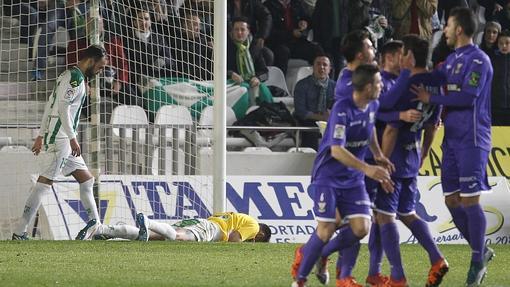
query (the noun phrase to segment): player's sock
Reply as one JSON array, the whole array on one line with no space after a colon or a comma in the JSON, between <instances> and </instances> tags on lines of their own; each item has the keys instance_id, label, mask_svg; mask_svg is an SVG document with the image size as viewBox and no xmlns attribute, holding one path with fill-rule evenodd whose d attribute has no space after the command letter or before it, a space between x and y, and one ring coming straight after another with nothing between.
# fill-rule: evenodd
<instances>
[{"instance_id":1,"label":"player's sock","mask_svg":"<svg viewBox=\"0 0 510 287\"><path fill-rule=\"evenodd\" d=\"M150 230L163 236L168 240L172 240L172 241L176 239L176 230L170 225L165 223L161 223L153 220L147 219L146 220L147 228Z\"/></svg>"},{"instance_id":2,"label":"player's sock","mask_svg":"<svg viewBox=\"0 0 510 287\"><path fill-rule=\"evenodd\" d=\"M120 238L132 240L136 240L137 239L139 230L135 227L130 225L99 225L97 228L95 235L105 235L112 238Z\"/></svg>"},{"instance_id":3,"label":"player's sock","mask_svg":"<svg viewBox=\"0 0 510 287\"><path fill-rule=\"evenodd\" d=\"M356 262L359 252L360 248L360 244L358 240L356 243L355 243L351 246L342 250L342 256L341 265L336 267L339 267L341 272L340 273L339 279L340 279L351 276L352 275L352 271L355 266Z\"/></svg>"},{"instance_id":4,"label":"player's sock","mask_svg":"<svg viewBox=\"0 0 510 287\"><path fill-rule=\"evenodd\" d=\"M325 243L319 238L315 232L311 236L307 243L301 247L301 251L303 256L298 272L298 280L305 279L309 274L317 261L321 255L322 248L324 247Z\"/></svg>"},{"instance_id":5,"label":"player's sock","mask_svg":"<svg viewBox=\"0 0 510 287\"><path fill-rule=\"evenodd\" d=\"M471 240L470 245L472 249L472 262L482 262L485 247L484 243L485 239L486 223L486 219L482 208L480 204L476 204L464 208L466 212L468 224L469 236Z\"/></svg>"},{"instance_id":6,"label":"player's sock","mask_svg":"<svg viewBox=\"0 0 510 287\"><path fill-rule=\"evenodd\" d=\"M36 182L32 188L29 196L26 202L22 216L18 225L14 231L15 234L20 235L24 232L27 232L28 226L35 216L38 210L41 203L42 198L51 190L51 185L43 184L45 183Z\"/></svg>"},{"instance_id":7,"label":"player's sock","mask_svg":"<svg viewBox=\"0 0 510 287\"><path fill-rule=\"evenodd\" d=\"M452 216L453 221L455 224L457 228L469 244L470 242L469 232L468 228L467 217L466 212L463 206L460 206L456 207L448 207L449 210Z\"/></svg>"},{"instance_id":8,"label":"player's sock","mask_svg":"<svg viewBox=\"0 0 510 287\"><path fill-rule=\"evenodd\" d=\"M80 183L80 199L88 215L89 219L96 219L97 223L101 223L94 197L93 193L93 189L94 179L92 176L92 178L84 182Z\"/></svg>"},{"instance_id":9,"label":"player's sock","mask_svg":"<svg viewBox=\"0 0 510 287\"><path fill-rule=\"evenodd\" d=\"M431 264L433 264L443 257L437 246L433 240L428 227L427 223L421 219L416 219L411 223L409 227L412 233L418 241L427 252L428 253Z\"/></svg>"},{"instance_id":10,"label":"player's sock","mask_svg":"<svg viewBox=\"0 0 510 287\"><path fill-rule=\"evenodd\" d=\"M381 243L384 251L387 257L391 267L391 278L397 281L404 278L404 273L402 264L400 251L399 244L399 235L396 223L392 222L391 223L387 223L380 226Z\"/></svg>"},{"instance_id":11,"label":"player's sock","mask_svg":"<svg viewBox=\"0 0 510 287\"><path fill-rule=\"evenodd\" d=\"M383 253L380 236L379 224L373 223L372 224L369 236L368 247L369 252L370 256L369 270L368 275L370 276L374 276L381 273L381 267L382 263Z\"/></svg>"},{"instance_id":12,"label":"player's sock","mask_svg":"<svg viewBox=\"0 0 510 287\"><path fill-rule=\"evenodd\" d=\"M355 236L350 227L350 226L346 225L341 227L338 231L337 236L331 239L326 246L330 249L328 250L332 252L328 254L330 254L335 251L340 251L351 246L360 240L360 239ZM321 255L323 257L327 253L323 251Z\"/></svg>"}]
</instances>

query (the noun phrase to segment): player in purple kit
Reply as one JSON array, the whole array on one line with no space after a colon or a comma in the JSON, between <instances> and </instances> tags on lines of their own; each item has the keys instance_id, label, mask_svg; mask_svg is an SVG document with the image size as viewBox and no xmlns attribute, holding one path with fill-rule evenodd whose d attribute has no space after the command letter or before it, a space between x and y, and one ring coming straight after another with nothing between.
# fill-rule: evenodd
<instances>
[{"instance_id":1,"label":"player in purple kit","mask_svg":"<svg viewBox=\"0 0 510 287\"><path fill-rule=\"evenodd\" d=\"M335 86L335 101L345 97L350 97L353 91L352 80L353 71L361 64L373 64L375 57L374 48L370 40L368 32L363 30L354 30L345 36L342 42L342 55L346 58L347 64L345 68L341 70Z\"/></svg>"},{"instance_id":2,"label":"player in purple kit","mask_svg":"<svg viewBox=\"0 0 510 287\"><path fill-rule=\"evenodd\" d=\"M491 129L490 106L491 84L493 73L491 62L486 54L473 44L473 35L476 30L475 17L470 9L464 8L458 8L451 11L444 32L448 45L455 48L455 52L450 55L440 70L447 78L447 88L446 95L431 93L421 86L414 86L413 90L421 102L442 105L446 108L446 114L444 118L445 133L442 145L443 155L441 170L442 189L445 196L445 202L456 226L469 243L472 250L471 262L466 281L466 286L479 286L483 280L487 270L487 265L494 255L493 250L484 246L486 226L486 220L483 209L479 203L481 192L489 189L486 168L491 147Z\"/></svg>"},{"instance_id":3,"label":"player in purple kit","mask_svg":"<svg viewBox=\"0 0 510 287\"><path fill-rule=\"evenodd\" d=\"M411 75L404 93L398 96L394 110L401 111L412 109L418 109L423 111L420 119L414 123L407 123L400 121L392 122L386 127L383 137L383 153L395 163L396 171L392 175L392 179L395 183L395 191L391 194L379 189L375 202L377 214L376 219L381 232L381 242L391 267L391 274L389 286L407 286L400 255L399 236L395 220L397 213L399 218L410 230L427 252L432 266L425 286L439 286L448 269L448 264L439 250L432 237L425 221L416 215L415 209L416 197L418 192L417 183L418 170L424 158L421 153L422 130L424 130L423 152L427 154L436 131L436 126L439 120L440 108L436 105L424 105L414 100L417 96L409 89L414 85L424 86L428 91L439 92L441 85L445 83L445 77L438 73L429 73L426 69L429 42L415 35L408 35L403 38L405 55L414 54L415 64L411 69ZM388 144L391 140L392 144Z\"/></svg>"},{"instance_id":4,"label":"player in purple kit","mask_svg":"<svg viewBox=\"0 0 510 287\"><path fill-rule=\"evenodd\" d=\"M321 250L330 239L336 229L336 210L341 217L349 220L349 224L342 227L333 241L337 242L339 251L358 243L368 232L370 221L370 201L364 185L364 175L368 176L381 183L386 190L391 192L393 188L389 173L395 167L382 155L374 131L375 117L378 106L377 99L380 93L382 86L381 76L376 66L363 64L356 68L352 80L354 91L351 97L345 97L334 104L313 168L311 182L314 193L314 212L318 223L317 228L307 243L296 250L291 272L294 281L292 286L305 286L307 276L321 255ZM362 161L369 146L375 158L385 168L375 165L370 165ZM337 282L337 286L344 286L341 282Z\"/></svg>"},{"instance_id":5,"label":"player in purple kit","mask_svg":"<svg viewBox=\"0 0 510 287\"><path fill-rule=\"evenodd\" d=\"M379 101L396 102L391 98L396 95L402 93L407 86L407 78L401 78L398 82L403 81L403 84L397 84L397 79L400 73L400 65L403 43L399 41L388 41L381 49L381 62L383 67L381 74L383 85ZM368 246L370 254L370 262L369 275L366 280L367 286L375 286L389 280L389 277L383 276L380 270L383 252L380 243L379 229L377 223L372 223ZM380 140L384 131L385 122L401 120L408 122L415 122L421 118L421 112L414 109L402 111L383 110L379 109L376 116L376 126L378 138ZM353 268L356 261L359 250L359 245L355 245L343 251L338 258L337 265L337 279L342 279L351 277ZM335 241L331 241L323 248L321 259L317 262L315 273L321 283L326 284L329 278L327 267L328 256L337 251L337 245ZM365 176L365 184L371 202L374 202L379 183ZM365 161L370 164L376 164L372 154L368 150ZM414 65L414 59L410 53L404 61L410 62L409 66ZM402 86L397 88L398 85Z\"/></svg>"}]
</instances>

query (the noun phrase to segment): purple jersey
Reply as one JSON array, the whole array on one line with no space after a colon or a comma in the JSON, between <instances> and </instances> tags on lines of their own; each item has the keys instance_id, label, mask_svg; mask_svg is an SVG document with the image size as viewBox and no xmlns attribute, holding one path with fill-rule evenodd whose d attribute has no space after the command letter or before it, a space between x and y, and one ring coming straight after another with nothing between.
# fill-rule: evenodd
<instances>
[{"instance_id":1,"label":"purple jersey","mask_svg":"<svg viewBox=\"0 0 510 287\"><path fill-rule=\"evenodd\" d=\"M335 88L335 93L334 100L337 101L343 98L349 97L352 96L353 91L352 80L353 71L348 69L349 68L345 68L343 69L342 69L337 80Z\"/></svg>"},{"instance_id":2,"label":"purple jersey","mask_svg":"<svg viewBox=\"0 0 510 287\"><path fill-rule=\"evenodd\" d=\"M443 144L449 147L457 149L463 149L475 147L481 148L485 150L490 150L491 146L491 85L493 74L493 70L489 57L475 45L467 45L460 48L456 49L454 53L450 54L441 68L441 72L445 74L447 78L446 95L433 94L430 99L430 103L443 105L446 109L446 115L444 119L445 130Z\"/></svg>"},{"instance_id":3,"label":"purple jersey","mask_svg":"<svg viewBox=\"0 0 510 287\"><path fill-rule=\"evenodd\" d=\"M390 159L395 164L396 171L391 175L398 178L407 178L416 177L420 166L421 152L421 135L424 124L435 124L439 121L440 107L433 104L424 104L413 100L416 96L410 89L412 85L423 86L432 94L438 94L442 85L445 83L445 78L439 73L421 73L413 76L409 79L406 90L399 98L394 108L397 111L404 111L410 109L422 110L422 117L418 122L412 123L407 123L400 121L391 123L392 126L399 128L396 144Z\"/></svg>"},{"instance_id":4,"label":"purple jersey","mask_svg":"<svg viewBox=\"0 0 510 287\"><path fill-rule=\"evenodd\" d=\"M376 112L378 108L378 101L371 101L366 108L362 110L355 106L352 96L343 98L335 102L329 117L327 126L322 139L317 156L315 160L312 172L312 183L315 184L344 189L362 185L364 184L364 175L361 171L347 167L331 156L331 146L336 145L342 146L359 159L364 160L373 132Z\"/></svg>"}]
</instances>

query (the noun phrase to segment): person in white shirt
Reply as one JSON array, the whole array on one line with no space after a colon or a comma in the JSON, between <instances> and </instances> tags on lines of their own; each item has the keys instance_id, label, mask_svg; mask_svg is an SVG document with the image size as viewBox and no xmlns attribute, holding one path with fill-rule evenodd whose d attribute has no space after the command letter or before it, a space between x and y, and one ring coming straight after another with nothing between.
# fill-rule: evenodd
<instances>
[{"instance_id":1,"label":"person in white shirt","mask_svg":"<svg viewBox=\"0 0 510 287\"><path fill-rule=\"evenodd\" d=\"M77 131L81 109L87 95L85 77L89 78L99 73L106 65L108 61L107 53L103 47L96 45L91 45L84 52L82 58L77 65L63 72L57 79L55 87L52 92L46 105L39 133L32 147L32 151L36 156L41 155L36 159L40 169L40 173L36 183L32 188L19 223L15 228L11 240L28 240L27 229L29 224L34 218L44 196L49 193L54 180L61 174L66 176L71 175L79 182L80 198L90 218L100 221L93 193L94 178L88 169L81 155L81 149L77 139Z\"/></svg>"}]
</instances>

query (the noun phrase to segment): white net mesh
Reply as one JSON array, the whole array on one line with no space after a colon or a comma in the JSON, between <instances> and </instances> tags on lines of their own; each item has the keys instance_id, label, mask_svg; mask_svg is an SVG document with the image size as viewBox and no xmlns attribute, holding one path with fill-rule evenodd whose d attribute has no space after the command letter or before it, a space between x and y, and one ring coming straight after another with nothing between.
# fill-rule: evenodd
<instances>
[{"instance_id":1,"label":"white net mesh","mask_svg":"<svg viewBox=\"0 0 510 287\"><path fill-rule=\"evenodd\" d=\"M97 81L86 81L90 94L83 106L79 125L77 129L84 160L92 173L100 177L94 188L99 196L99 215L105 224L135 224L135 215L141 211L151 218L170 221L190 217L204 217L210 215L212 199L212 180L210 176L212 168L212 130L197 131L197 124L212 125L213 81L212 64L212 1L173 1L178 3L171 5L163 1L110 1L48 0L37 1L2 1L0 94L0 150L2 184L0 195L0 239L9 238L16 226L23 211L26 199L39 171L36 159L29 150L37 135L45 104L54 88L59 74L78 63L85 48L98 41L104 46L109 56L109 63ZM44 197L37 217L28 230L29 235L50 239L72 239L89 219L80 199L79 185L71 176L58 179L51 192Z\"/></svg>"}]
</instances>

